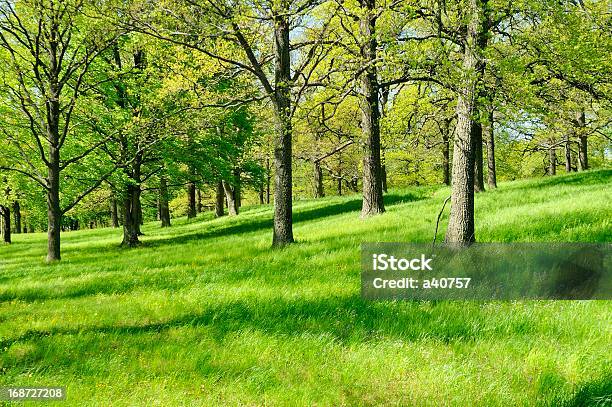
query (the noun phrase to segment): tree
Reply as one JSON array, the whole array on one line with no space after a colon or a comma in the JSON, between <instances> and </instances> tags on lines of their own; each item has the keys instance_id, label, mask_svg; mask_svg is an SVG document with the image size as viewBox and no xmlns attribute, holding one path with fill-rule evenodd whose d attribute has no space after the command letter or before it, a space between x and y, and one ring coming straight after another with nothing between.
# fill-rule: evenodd
<instances>
[{"instance_id":1,"label":"tree","mask_svg":"<svg viewBox=\"0 0 612 407\"><path fill-rule=\"evenodd\" d=\"M3 169L19 172L37 182L45 191L47 199L48 237L47 261L60 260L60 230L62 216L77 204L81 199L100 185L113 169L103 174L96 174L79 193L63 205L60 194L63 172L70 166L79 164L105 141L78 134L82 127L74 126L72 122L79 99L86 90L88 74L93 62L109 45L116 34L88 16L92 11L84 0L69 0L58 2L54 0L25 0L16 2L4 0L0 3L0 46L5 68L3 85L8 97L3 99L6 108L14 114L5 119L3 125L7 147L4 151L7 164ZM62 155L63 151L72 153L67 157Z\"/></svg>"},{"instance_id":2,"label":"tree","mask_svg":"<svg viewBox=\"0 0 612 407\"><path fill-rule=\"evenodd\" d=\"M450 216L445 239L447 243L466 244L474 241L474 145L472 129L475 106L475 96L476 86L479 80L478 74L482 56L478 35L483 16L480 0L467 0L465 5L466 31L463 45L462 78L458 90L457 109L457 124L454 143L452 174L452 191Z\"/></svg>"},{"instance_id":3,"label":"tree","mask_svg":"<svg viewBox=\"0 0 612 407\"><path fill-rule=\"evenodd\" d=\"M2 226L2 231L3 241L6 243L11 243L11 224L10 207L4 205L0 205L0 214Z\"/></svg>"},{"instance_id":4,"label":"tree","mask_svg":"<svg viewBox=\"0 0 612 407\"><path fill-rule=\"evenodd\" d=\"M307 81L309 64L316 60L316 52L302 51L303 58L292 69L291 50L296 48L290 43L290 33L304 13L316 5L316 1L273 0L255 5L247 2L229 2L199 3L183 1L173 4L172 9L142 10L132 14L131 26L156 37L196 50L226 66L251 75L261 86L264 96L255 96L247 99L254 100L268 99L272 105L274 121L274 165L275 173L273 246L283 246L293 242L292 199L292 118L295 108L292 104L293 94L298 99L304 86L298 87L297 91L292 91L299 80ZM311 50L319 45L319 40L305 42L298 49ZM262 35L262 31L272 36L272 50ZM272 78L267 74L269 63L273 63ZM191 15L202 15L202 19L191 19ZM249 101L242 100L235 103L245 103Z\"/></svg>"},{"instance_id":5,"label":"tree","mask_svg":"<svg viewBox=\"0 0 612 407\"><path fill-rule=\"evenodd\" d=\"M377 13L375 0L361 0L361 10L360 33L365 43L361 47L361 53L364 70L361 76L361 88L362 98L361 102L362 118L362 129L364 137L363 180L363 199L361 216L365 217L384 212L381 159L380 154L380 118L378 73L376 68L377 52L377 36L376 29Z\"/></svg>"},{"instance_id":6,"label":"tree","mask_svg":"<svg viewBox=\"0 0 612 407\"><path fill-rule=\"evenodd\" d=\"M169 196L167 182L166 177L162 174L159 181L160 185L159 190L159 200L161 227L170 227L171 225L169 206Z\"/></svg>"}]
</instances>

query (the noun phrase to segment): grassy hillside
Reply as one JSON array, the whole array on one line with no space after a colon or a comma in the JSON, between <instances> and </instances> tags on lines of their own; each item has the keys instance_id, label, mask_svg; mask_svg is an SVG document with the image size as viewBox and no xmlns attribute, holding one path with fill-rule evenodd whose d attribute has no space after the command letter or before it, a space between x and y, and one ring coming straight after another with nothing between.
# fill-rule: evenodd
<instances>
[{"instance_id":1,"label":"grassy hillside","mask_svg":"<svg viewBox=\"0 0 612 407\"><path fill-rule=\"evenodd\" d=\"M360 243L366 241L431 241L439 208L449 192L449 188L427 187L392 191L386 196L387 214L367 220L359 220L360 196L336 197L295 203L295 236L299 243L282 250L271 250L271 206L246 207L240 217L215 219L208 213L191 222L179 218L169 230L152 223L144 226L143 247L133 250L118 247L122 232L115 228L63 233L63 260L60 264L44 265L45 234L15 235L12 246L0 247L0 385L67 385L68 404L75 405L320 405L585 405L612 402L612 307L605 301L443 302L366 302L359 299ZM478 241L612 241L612 170L501 184L499 189L476 196ZM445 219L441 224L439 238L443 238Z\"/></svg>"}]
</instances>

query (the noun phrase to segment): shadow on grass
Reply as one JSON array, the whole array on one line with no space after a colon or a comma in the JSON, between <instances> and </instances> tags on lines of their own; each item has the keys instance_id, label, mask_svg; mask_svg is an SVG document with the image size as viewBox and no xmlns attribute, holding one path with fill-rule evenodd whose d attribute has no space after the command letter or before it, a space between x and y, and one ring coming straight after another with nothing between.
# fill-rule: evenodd
<instances>
[{"instance_id":1,"label":"shadow on grass","mask_svg":"<svg viewBox=\"0 0 612 407\"><path fill-rule=\"evenodd\" d=\"M605 170L589 171L557 176L538 178L526 185L521 183L506 189L539 189L558 186L582 186L604 184L612 183L612 170L604 169Z\"/></svg>"},{"instance_id":2,"label":"shadow on grass","mask_svg":"<svg viewBox=\"0 0 612 407\"><path fill-rule=\"evenodd\" d=\"M168 274L158 275L155 279L150 278L137 281L113 278L101 278L85 285L80 284L63 290L59 292L32 289L15 292L8 291L0 292L0 302L17 300L23 302L32 302L49 300L70 299L74 299L97 295L109 295L124 294L143 287L152 290L174 290L182 288L192 283L190 279L181 282L168 278Z\"/></svg>"},{"instance_id":3,"label":"shadow on grass","mask_svg":"<svg viewBox=\"0 0 612 407\"><path fill-rule=\"evenodd\" d=\"M608 375L599 379L584 384L579 387L569 399L561 400L555 400L551 405L562 407L597 407L612 406L612 376Z\"/></svg>"},{"instance_id":4,"label":"shadow on grass","mask_svg":"<svg viewBox=\"0 0 612 407\"><path fill-rule=\"evenodd\" d=\"M422 302L381 303L364 301L357 295L347 297L340 297L247 302L239 301L222 304L214 304L199 313L186 314L167 321L132 325L79 327L44 330L30 330L17 337L0 340L0 348L9 347L15 342L37 341L56 335L110 334L133 335L164 332L171 329L205 327L215 340L221 341L228 335L250 330L260 331L272 335L292 337L307 335L325 336L344 344L365 342L391 338L413 341L423 339L432 339L448 343L452 341L472 341L485 335L508 336L528 334L534 330L536 322L529 320L506 321L501 327L498 322L493 330L485 320L485 316L477 310L480 306L466 303L431 302L424 307Z\"/></svg>"},{"instance_id":5,"label":"shadow on grass","mask_svg":"<svg viewBox=\"0 0 612 407\"><path fill-rule=\"evenodd\" d=\"M273 219L269 218L252 220L243 220L238 216L235 222L240 222L226 227L220 227L205 231L177 236L158 239L143 242L143 247L155 247L170 244L181 244L203 239L250 233L266 229L272 229L273 225ZM318 208L294 212L293 217L294 223L300 223L343 214L360 210L362 203L361 199L354 199L344 202L331 205L326 205ZM397 204L411 202L426 198L413 193L407 194L393 194L385 195L385 205L389 206Z\"/></svg>"}]
</instances>

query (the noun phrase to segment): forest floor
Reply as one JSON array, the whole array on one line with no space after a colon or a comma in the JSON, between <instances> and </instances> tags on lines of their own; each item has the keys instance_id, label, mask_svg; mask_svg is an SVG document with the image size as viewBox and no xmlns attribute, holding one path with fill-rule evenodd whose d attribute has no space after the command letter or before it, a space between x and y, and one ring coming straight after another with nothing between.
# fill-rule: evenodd
<instances>
[{"instance_id":1,"label":"forest floor","mask_svg":"<svg viewBox=\"0 0 612 407\"><path fill-rule=\"evenodd\" d=\"M143 246L134 250L120 248L121 230L111 228L63 233L62 263L45 265L45 233L14 235L13 245L0 247L0 385L67 386L67 405L330 405L450 405L465 406L568 405L610 405L612 398L612 309L610 301L418 302L368 302L360 299L360 244L365 241L431 242L437 216L450 188L437 186L394 190L386 195L387 213L367 220L358 219L361 202L358 195L295 202L295 235L298 243L281 250L271 250L272 206L247 206L238 217L214 219L208 212L194 220L174 219L172 228L162 229L155 223L144 224ZM501 184L498 189L476 195L476 236L479 241L612 241L612 169ZM448 214L448 206L438 234L442 240Z\"/></svg>"}]
</instances>

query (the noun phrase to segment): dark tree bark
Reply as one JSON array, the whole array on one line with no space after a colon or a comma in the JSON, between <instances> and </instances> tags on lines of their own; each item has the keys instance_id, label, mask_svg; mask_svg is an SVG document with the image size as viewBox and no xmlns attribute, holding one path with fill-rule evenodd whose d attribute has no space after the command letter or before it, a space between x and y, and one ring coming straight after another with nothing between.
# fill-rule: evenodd
<instances>
[{"instance_id":1,"label":"dark tree bark","mask_svg":"<svg viewBox=\"0 0 612 407\"><path fill-rule=\"evenodd\" d=\"M224 181L222 183L225 194L226 201L228 209L228 214L233 217L239 213L239 207L238 207L235 195L235 189L228 182Z\"/></svg>"},{"instance_id":2,"label":"dark tree bark","mask_svg":"<svg viewBox=\"0 0 612 407\"><path fill-rule=\"evenodd\" d=\"M117 202L114 192L113 191L110 200L111 222L111 226L116 229L119 225L119 220Z\"/></svg>"},{"instance_id":3,"label":"dark tree bark","mask_svg":"<svg viewBox=\"0 0 612 407\"><path fill-rule=\"evenodd\" d=\"M483 152L483 127L480 122L472 121L472 139L474 151L474 192L484 192L485 189L484 184L484 178L483 163L484 159Z\"/></svg>"},{"instance_id":4,"label":"dark tree bark","mask_svg":"<svg viewBox=\"0 0 612 407\"><path fill-rule=\"evenodd\" d=\"M383 193L387 193L388 191L387 175L385 153L385 148L381 140L380 150L381 152L381 177L382 189ZM381 97L380 100L380 119L385 118L387 114L387 107L390 91L390 86L379 87Z\"/></svg>"},{"instance_id":5,"label":"dark tree bark","mask_svg":"<svg viewBox=\"0 0 612 407\"><path fill-rule=\"evenodd\" d=\"M188 208L187 217L190 218L195 218L196 216L196 186L194 182L189 182L187 189L188 195Z\"/></svg>"},{"instance_id":6,"label":"dark tree bark","mask_svg":"<svg viewBox=\"0 0 612 407\"><path fill-rule=\"evenodd\" d=\"M54 119L49 118L49 122L53 123L49 132L49 150L48 154L49 160L47 182L48 182L47 199L47 212L48 220L47 233L48 237L47 262L57 261L61 259L60 250L60 236L62 212L61 212L59 192L60 188L60 173L59 162L60 158L59 147L59 138L57 124ZM59 110L59 104L54 103L50 103L49 111L53 112L55 109ZM48 116L54 116L59 119L59 111L56 116L54 112Z\"/></svg>"},{"instance_id":7,"label":"dark tree bark","mask_svg":"<svg viewBox=\"0 0 612 407\"><path fill-rule=\"evenodd\" d=\"M216 190L215 211L215 216L218 217L224 216L224 190L223 183L224 182L220 181L217 184Z\"/></svg>"},{"instance_id":8,"label":"dark tree bark","mask_svg":"<svg viewBox=\"0 0 612 407\"><path fill-rule=\"evenodd\" d=\"M554 146L551 146L548 148L549 160L548 175L552 176L556 175L556 166L557 162L556 151ZM553 139L552 141L551 139L551 144L554 143Z\"/></svg>"},{"instance_id":9,"label":"dark tree bark","mask_svg":"<svg viewBox=\"0 0 612 407\"><path fill-rule=\"evenodd\" d=\"M442 160L443 172L443 181L445 185L450 185L451 181L450 176L450 144L449 140L450 134L450 123L451 119L445 119L445 126L442 133L442 154L443 162Z\"/></svg>"},{"instance_id":10,"label":"dark tree bark","mask_svg":"<svg viewBox=\"0 0 612 407\"><path fill-rule=\"evenodd\" d=\"M565 171L568 173L572 171L571 158L571 144L570 140L569 135L566 135L564 139L565 157Z\"/></svg>"},{"instance_id":11,"label":"dark tree bark","mask_svg":"<svg viewBox=\"0 0 612 407\"><path fill-rule=\"evenodd\" d=\"M323 179L323 175L320 163L321 162L315 159L313 166L313 198L320 198L325 196L324 192Z\"/></svg>"},{"instance_id":12,"label":"dark tree bark","mask_svg":"<svg viewBox=\"0 0 612 407\"><path fill-rule=\"evenodd\" d=\"M0 214L2 222L2 234L4 243L11 243L11 218L10 209L8 206L0 205Z\"/></svg>"},{"instance_id":13,"label":"dark tree bark","mask_svg":"<svg viewBox=\"0 0 612 407\"><path fill-rule=\"evenodd\" d=\"M585 114L584 109L576 113L576 120L578 140L578 154L579 168L582 172L589 168L588 161L588 144L587 137L584 131L586 124Z\"/></svg>"},{"instance_id":14,"label":"dark tree bark","mask_svg":"<svg viewBox=\"0 0 612 407\"><path fill-rule=\"evenodd\" d=\"M61 259L60 252L60 234L62 213L60 203L60 135L59 124L61 113L60 99L61 95L61 88L59 82L60 71L61 69L58 65L59 61L57 55L58 50L52 46L50 52L54 57L50 58L49 77L49 92L51 95L47 103L46 113L48 146L47 183L48 244L47 259L48 262L56 261Z\"/></svg>"},{"instance_id":15,"label":"dark tree bark","mask_svg":"<svg viewBox=\"0 0 612 407\"><path fill-rule=\"evenodd\" d=\"M234 176L234 184L232 190L233 188L235 203L237 208L240 208L242 206L241 201L242 196L241 193L241 171L239 168L235 168L233 172Z\"/></svg>"},{"instance_id":16,"label":"dark tree bark","mask_svg":"<svg viewBox=\"0 0 612 407\"><path fill-rule=\"evenodd\" d=\"M123 225L124 214L123 213L124 209L123 202L120 195L118 196L116 192L115 193L115 198L117 202L118 222L120 227L121 226ZM119 197L119 199L116 198Z\"/></svg>"},{"instance_id":17,"label":"dark tree bark","mask_svg":"<svg viewBox=\"0 0 612 407\"><path fill-rule=\"evenodd\" d=\"M495 148L494 133L494 122L493 111L489 111L489 118L487 126L484 128L486 136L487 156L487 183L489 188L493 189L497 187L496 176Z\"/></svg>"},{"instance_id":18,"label":"dark tree bark","mask_svg":"<svg viewBox=\"0 0 612 407\"><path fill-rule=\"evenodd\" d=\"M385 158L385 147L381 140L380 147L380 174L383 192L386 193L388 192L387 185L387 168ZM387 103L389 102L389 98L390 86L383 86L379 87L380 93L380 118L382 119L387 116Z\"/></svg>"},{"instance_id":19,"label":"dark tree bark","mask_svg":"<svg viewBox=\"0 0 612 407\"><path fill-rule=\"evenodd\" d=\"M466 245L475 241L474 230L474 154L471 128L475 105L475 91L476 83L481 79L477 76L481 55L478 45L478 31L481 24L482 10L478 0L468 0L466 6L466 15L468 19L462 65L463 76L459 88L456 111L457 115L457 125L454 144L452 171L452 194L450 215L445 239L447 243Z\"/></svg>"},{"instance_id":20,"label":"dark tree bark","mask_svg":"<svg viewBox=\"0 0 612 407\"><path fill-rule=\"evenodd\" d=\"M118 141L120 147L121 155L120 159L121 163L131 162L131 164L122 168L129 181L121 193L121 211L123 227L123 235L122 246L135 247L140 244L139 238L142 234L140 227L143 221L141 202L142 167L144 160L144 151L140 150L135 146L139 142L132 142L126 134L120 131ZM123 109L130 109L133 117L138 117L140 113L137 100L132 104L128 97L126 84L120 81L114 84L117 94L117 105ZM145 68L145 53L141 50L137 50L132 53L133 69L137 72L142 72ZM117 69L122 71L122 62L117 44L113 48L113 55ZM133 91L138 97L138 89Z\"/></svg>"},{"instance_id":21,"label":"dark tree bark","mask_svg":"<svg viewBox=\"0 0 612 407\"><path fill-rule=\"evenodd\" d=\"M381 175L382 189L384 193L387 193L388 191L387 180L387 176L386 165L382 164L384 165L381 165Z\"/></svg>"},{"instance_id":22,"label":"dark tree bark","mask_svg":"<svg viewBox=\"0 0 612 407\"><path fill-rule=\"evenodd\" d=\"M139 237L140 233L137 207L140 195L137 191L140 187L132 184L128 184L123 198L123 238L122 245L129 247L135 247L140 244Z\"/></svg>"},{"instance_id":23,"label":"dark tree bark","mask_svg":"<svg viewBox=\"0 0 612 407\"><path fill-rule=\"evenodd\" d=\"M129 247L139 246L140 242L138 237L142 235L140 227L142 216L140 200L141 194L141 172L142 154L137 154L133 161L131 166L124 168L124 172L130 181L125 188L122 198L123 203L122 207L123 219L123 238L122 245ZM129 157L128 152L124 152L125 157Z\"/></svg>"},{"instance_id":24,"label":"dark tree bark","mask_svg":"<svg viewBox=\"0 0 612 407\"><path fill-rule=\"evenodd\" d=\"M274 216L273 246L283 246L294 242L293 231L292 202L292 140L291 107L290 93L291 89L290 44L289 36L290 32L290 23L287 2L283 1L283 10L274 15L275 70L274 81L274 96L275 138L274 149L275 177L274 200L275 211Z\"/></svg>"},{"instance_id":25,"label":"dark tree bark","mask_svg":"<svg viewBox=\"0 0 612 407\"><path fill-rule=\"evenodd\" d=\"M166 179L163 175L161 178L160 176L159 201L159 205L160 209L159 211L161 223L161 227L170 227L171 225L169 206L169 197L167 183Z\"/></svg>"},{"instance_id":26,"label":"dark tree bark","mask_svg":"<svg viewBox=\"0 0 612 407\"><path fill-rule=\"evenodd\" d=\"M21 207L19 201L14 201L13 203L13 207L14 229L14 233L19 234L22 232L21 210Z\"/></svg>"},{"instance_id":27,"label":"dark tree bark","mask_svg":"<svg viewBox=\"0 0 612 407\"><path fill-rule=\"evenodd\" d=\"M140 185L139 185L135 188L134 193L135 193L134 204L136 216L136 226L138 231L138 235L144 235L141 231L140 226L144 224L144 222L141 201L141 193L142 191Z\"/></svg>"},{"instance_id":28,"label":"dark tree bark","mask_svg":"<svg viewBox=\"0 0 612 407\"><path fill-rule=\"evenodd\" d=\"M380 118L377 71L375 63L377 56L376 21L376 7L375 0L361 0L362 16L360 23L360 33L365 42L361 48L361 55L365 68L360 78L361 84L362 100L360 101L362 114L362 131L364 139L363 177L363 198L361 216L366 217L384 212L380 147Z\"/></svg>"},{"instance_id":29,"label":"dark tree bark","mask_svg":"<svg viewBox=\"0 0 612 407\"><path fill-rule=\"evenodd\" d=\"M197 202L196 209L198 214L202 212L203 210L202 200L202 196L200 188L197 188Z\"/></svg>"},{"instance_id":30,"label":"dark tree bark","mask_svg":"<svg viewBox=\"0 0 612 407\"><path fill-rule=\"evenodd\" d=\"M588 161L588 154L587 137L583 135L581 135L578 139L579 151L578 149L579 158L579 165L580 171L583 171L588 169L589 168Z\"/></svg>"},{"instance_id":31,"label":"dark tree bark","mask_svg":"<svg viewBox=\"0 0 612 407\"><path fill-rule=\"evenodd\" d=\"M476 68L477 80L476 85L480 84L478 94L475 100L474 116L477 118L472 122L472 140L474 147L474 188L475 192L485 192L484 179L483 135L483 116L489 107L482 101L491 100L489 91L483 82L486 65L486 61L482 57L482 53L488 45L491 25L490 16L490 11L488 8L488 0L475 0L475 5L478 9L480 16L479 30L477 36L477 51L479 58Z\"/></svg>"},{"instance_id":32,"label":"dark tree bark","mask_svg":"<svg viewBox=\"0 0 612 407\"><path fill-rule=\"evenodd\" d=\"M266 204L270 204L271 190L270 191L271 181L271 174L270 161L268 157L266 160Z\"/></svg>"}]
</instances>

